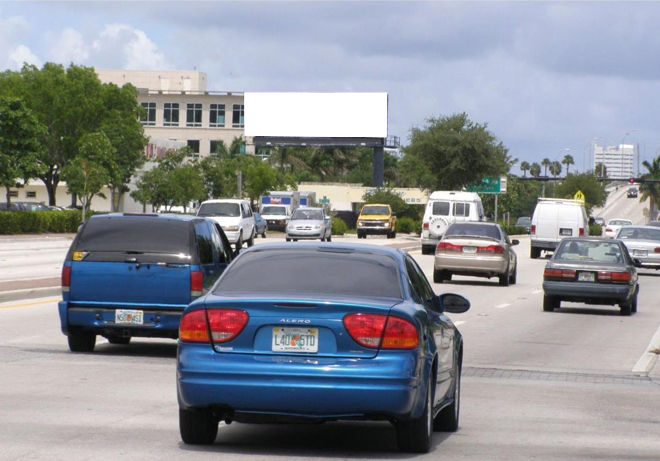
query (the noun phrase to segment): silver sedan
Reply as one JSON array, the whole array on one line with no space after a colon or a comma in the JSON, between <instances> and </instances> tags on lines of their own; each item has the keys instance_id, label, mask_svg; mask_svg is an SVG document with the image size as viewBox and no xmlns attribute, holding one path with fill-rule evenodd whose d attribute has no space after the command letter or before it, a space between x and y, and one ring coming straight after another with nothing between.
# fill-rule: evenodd
<instances>
[{"instance_id":1,"label":"silver sedan","mask_svg":"<svg viewBox=\"0 0 660 461\"><path fill-rule=\"evenodd\" d=\"M286 227L286 241L296 241L300 239L318 239L330 242L332 237L332 224L331 217L326 214L324 208L318 208L307 207L299 208L294 211Z\"/></svg>"},{"instance_id":2,"label":"silver sedan","mask_svg":"<svg viewBox=\"0 0 660 461\"><path fill-rule=\"evenodd\" d=\"M632 257L639 260L644 268L660 269L660 228L651 226L627 226L621 228L616 237L624 243Z\"/></svg>"}]
</instances>

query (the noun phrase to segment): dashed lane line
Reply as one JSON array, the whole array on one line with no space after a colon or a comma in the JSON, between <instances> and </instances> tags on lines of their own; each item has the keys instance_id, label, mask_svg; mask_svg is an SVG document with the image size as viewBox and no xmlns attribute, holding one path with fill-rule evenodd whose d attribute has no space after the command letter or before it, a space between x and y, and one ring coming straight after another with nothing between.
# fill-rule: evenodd
<instances>
[{"instance_id":1,"label":"dashed lane line","mask_svg":"<svg viewBox=\"0 0 660 461\"><path fill-rule=\"evenodd\" d=\"M510 303L505 303L501 304L494 307L499 309L507 307L511 305Z\"/></svg>"},{"instance_id":2,"label":"dashed lane line","mask_svg":"<svg viewBox=\"0 0 660 461\"><path fill-rule=\"evenodd\" d=\"M466 321L460 320L458 321L453 322L455 326L458 326L463 324L467 322Z\"/></svg>"},{"instance_id":3,"label":"dashed lane line","mask_svg":"<svg viewBox=\"0 0 660 461\"><path fill-rule=\"evenodd\" d=\"M530 293L533 294L539 294L543 292L543 290L539 289L535 290L534 290Z\"/></svg>"}]
</instances>

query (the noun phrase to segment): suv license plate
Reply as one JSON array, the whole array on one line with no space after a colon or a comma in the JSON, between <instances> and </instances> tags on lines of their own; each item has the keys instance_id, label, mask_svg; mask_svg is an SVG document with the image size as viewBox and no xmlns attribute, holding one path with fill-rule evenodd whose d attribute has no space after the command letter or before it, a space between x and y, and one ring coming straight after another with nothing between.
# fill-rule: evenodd
<instances>
[{"instance_id":1,"label":"suv license plate","mask_svg":"<svg viewBox=\"0 0 660 461\"><path fill-rule=\"evenodd\" d=\"M139 310L129 310L117 309L115 312L115 324L136 325L143 325L143 311Z\"/></svg>"},{"instance_id":2,"label":"suv license plate","mask_svg":"<svg viewBox=\"0 0 660 461\"><path fill-rule=\"evenodd\" d=\"M272 350L275 352L293 352L314 353L318 352L318 329L314 328L297 328L273 327L272 344Z\"/></svg>"},{"instance_id":3,"label":"suv license plate","mask_svg":"<svg viewBox=\"0 0 660 461\"><path fill-rule=\"evenodd\" d=\"M594 282L595 280L595 273L591 272L580 272L578 275L578 281L585 282Z\"/></svg>"}]
</instances>

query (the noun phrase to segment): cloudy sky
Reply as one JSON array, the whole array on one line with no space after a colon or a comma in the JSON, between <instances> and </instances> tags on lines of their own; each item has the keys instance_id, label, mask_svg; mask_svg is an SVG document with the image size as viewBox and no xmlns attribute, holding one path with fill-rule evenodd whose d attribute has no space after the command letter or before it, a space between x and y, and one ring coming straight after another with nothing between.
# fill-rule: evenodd
<instances>
[{"instance_id":1,"label":"cloudy sky","mask_svg":"<svg viewBox=\"0 0 660 461\"><path fill-rule=\"evenodd\" d=\"M50 61L106 68L165 70L197 68L208 75L208 90L227 91L376 91L389 93L389 133L406 141L410 127L424 125L426 118L464 112L475 122L484 123L510 150L512 156L529 162L561 158L569 148L578 170L583 170L595 137L598 145L639 144L642 157L651 158L660 154L660 36L658 25L660 2L306 2L0 2L0 69L19 70L24 61L38 65Z\"/></svg>"}]
</instances>

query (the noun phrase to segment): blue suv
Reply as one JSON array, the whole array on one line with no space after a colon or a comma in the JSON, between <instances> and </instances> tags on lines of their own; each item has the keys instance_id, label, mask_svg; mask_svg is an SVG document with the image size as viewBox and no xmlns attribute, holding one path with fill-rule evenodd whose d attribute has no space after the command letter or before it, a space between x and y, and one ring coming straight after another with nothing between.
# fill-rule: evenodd
<instances>
[{"instance_id":1,"label":"blue suv","mask_svg":"<svg viewBox=\"0 0 660 461\"><path fill-rule=\"evenodd\" d=\"M182 312L189 303L207 292L235 256L221 227L209 219L185 215L115 213L94 216L81 226L67 254L62 271L62 284L63 300L58 304L62 332L67 335L70 350L74 352L93 352L98 334L104 337L112 344L128 344L132 337L156 337L177 339Z\"/></svg>"}]
</instances>

